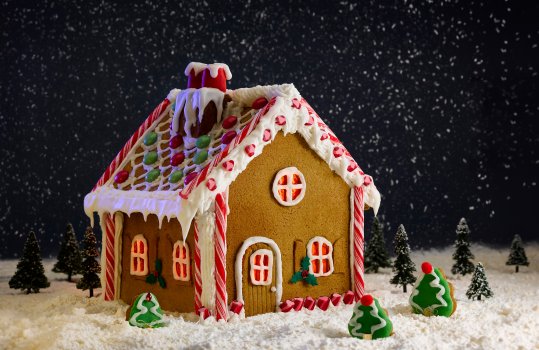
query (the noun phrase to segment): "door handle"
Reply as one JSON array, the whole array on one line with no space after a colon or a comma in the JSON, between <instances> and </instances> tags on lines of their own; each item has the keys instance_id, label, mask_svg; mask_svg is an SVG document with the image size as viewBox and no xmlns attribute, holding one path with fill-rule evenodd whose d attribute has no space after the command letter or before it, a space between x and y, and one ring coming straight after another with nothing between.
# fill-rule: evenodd
<instances>
[{"instance_id":1,"label":"door handle","mask_svg":"<svg viewBox=\"0 0 539 350\"><path fill-rule=\"evenodd\" d=\"M276 292L276 287L274 286L273 285L270 289L271 292L274 293Z\"/></svg>"}]
</instances>

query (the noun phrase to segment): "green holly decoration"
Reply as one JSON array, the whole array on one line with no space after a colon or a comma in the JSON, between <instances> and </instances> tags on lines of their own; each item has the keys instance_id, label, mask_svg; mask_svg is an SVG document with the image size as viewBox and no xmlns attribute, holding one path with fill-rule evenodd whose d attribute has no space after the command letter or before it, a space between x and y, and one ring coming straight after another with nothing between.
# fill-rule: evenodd
<instances>
[{"instance_id":1,"label":"green holly decoration","mask_svg":"<svg viewBox=\"0 0 539 350\"><path fill-rule=\"evenodd\" d=\"M290 281L290 282L295 284L299 281L303 280L306 283L312 286L314 286L318 285L317 279L314 275L309 272L310 265L310 258L307 256L301 260L300 267L300 271L295 272L292 277Z\"/></svg>"},{"instance_id":2,"label":"green holly decoration","mask_svg":"<svg viewBox=\"0 0 539 350\"><path fill-rule=\"evenodd\" d=\"M162 271L162 262L160 259L156 259L155 264L155 269L153 273L149 274L146 278L146 283L151 284L155 284L157 281L162 289L166 288L166 283L164 279L161 275Z\"/></svg>"}]
</instances>

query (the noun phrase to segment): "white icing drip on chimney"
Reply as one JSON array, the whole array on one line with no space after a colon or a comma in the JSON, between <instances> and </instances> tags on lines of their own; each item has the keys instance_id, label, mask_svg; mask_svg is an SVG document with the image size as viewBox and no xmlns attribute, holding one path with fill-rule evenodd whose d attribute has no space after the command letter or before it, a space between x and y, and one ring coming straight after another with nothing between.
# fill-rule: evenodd
<instances>
[{"instance_id":1,"label":"white icing drip on chimney","mask_svg":"<svg viewBox=\"0 0 539 350\"><path fill-rule=\"evenodd\" d=\"M215 63L211 64L208 64L207 67L209 69L211 77L216 78L218 74L219 69L223 69L225 73L226 80L231 80L232 76L231 72L227 64L222 63Z\"/></svg>"},{"instance_id":2,"label":"white icing drip on chimney","mask_svg":"<svg viewBox=\"0 0 539 350\"><path fill-rule=\"evenodd\" d=\"M207 66L207 64L198 62L190 62L187 66L184 73L187 77L190 73L192 69L193 70L194 68L195 75L197 75L204 70Z\"/></svg>"},{"instance_id":3,"label":"white icing drip on chimney","mask_svg":"<svg viewBox=\"0 0 539 350\"><path fill-rule=\"evenodd\" d=\"M185 118L185 123L183 127L188 138L192 138L191 131L191 127L198 122L201 123L206 106L212 101L215 103L217 110L217 123L221 122L222 116L223 102L225 93L218 89L210 88L191 89L193 88L179 91L176 97L175 110L172 122L172 136L179 134L179 122L181 111L183 110ZM198 109L198 113L196 113L197 107Z\"/></svg>"}]
</instances>

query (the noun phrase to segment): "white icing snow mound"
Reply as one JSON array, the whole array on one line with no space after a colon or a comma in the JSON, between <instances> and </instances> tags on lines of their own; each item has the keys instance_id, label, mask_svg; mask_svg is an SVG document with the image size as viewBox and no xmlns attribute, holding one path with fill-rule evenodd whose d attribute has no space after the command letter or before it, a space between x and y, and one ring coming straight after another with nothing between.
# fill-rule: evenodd
<instances>
[{"instance_id":1,"label":"white icing snow mound","mask_svg":"<svg viewBox=\"0 0 539 350\"><path fill-rule=\"evenodd\" d=\"M409 293L403 294L402 290L389 284L390 270L366 275L366 290L379 298L382 305L387 308L394 325L395 336L383 340L365 341L350 337L346 326L352 314L352 306L334 307L325 312L319 310L265 315L224 323L209 319L200 323L194 316L166 317L169 326L159 329L140 329L129 325L124 319L127 305L115 302L105 302L98 298L87 299L87 293L76 289L75 284L62 281L63 275L50 272L54 261L44 260L51 287L38 294L25 295L8 288L8 281L15 270L16 260L0 261L0 349L240 349L475 349L539 349L539 246L527 245L526 249L531 265L515 275L513 267L504 266L508 252L477 246L472 247L477 261L483 262L494 297L485 301L470 301L464 296L471 276L461 277L448 276L456 287L457 311L451 318L437 317L429 318L412 314L408 302ZM418 267L422 261L427 260L449 272L452 263L451 258L452 248L441 251L432 250L414 253L412 258Z\"/></svg>"}]
</instances>

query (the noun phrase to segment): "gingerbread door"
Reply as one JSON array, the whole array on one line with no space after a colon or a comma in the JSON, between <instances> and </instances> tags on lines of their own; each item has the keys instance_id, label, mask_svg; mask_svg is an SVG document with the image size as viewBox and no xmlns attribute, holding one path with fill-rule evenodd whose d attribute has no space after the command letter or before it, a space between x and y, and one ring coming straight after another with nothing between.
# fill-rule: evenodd
<instances>
[{"instance_id":1,"label":"gingerbread door","mask_svg":"<svg viewBox=\"0 0 539 350\"><path fill-rule=\"evenodd\" d=\"M276 311L277 300L280 296L281 285L280 284L281 269L280 262L280 253L277 246L271 240L270 244L261 242L254 243L243 248L238 257L242 259L242 290L245 312L245 316L250 316L265 313Z\"/></svg>"}]
</instances>

